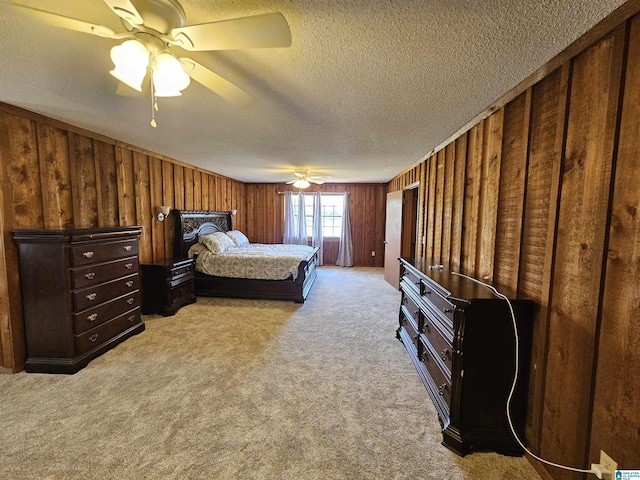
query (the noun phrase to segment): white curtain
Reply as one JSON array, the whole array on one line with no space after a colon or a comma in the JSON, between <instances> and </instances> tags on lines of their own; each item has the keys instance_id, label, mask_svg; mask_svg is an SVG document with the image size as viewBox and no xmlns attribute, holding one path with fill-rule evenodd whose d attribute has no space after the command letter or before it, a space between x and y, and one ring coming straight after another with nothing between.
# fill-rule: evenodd
<instances>
[{"instance_id":1,"label":"white curtain","mask_svg":"<svg viewBox=\"0 0 640 480\"><path fill-rule=\"evenodd\" d=\"M320 191L313 194L314 200L313 222L312 241L312 246L316 246L319 247L318 258L318 265L323 265L323 239L322 218L321 195Z\"/></svg>"},{"instance_id":2,"label":"white curtain","mask_svg":"<svg viewBox=\"0 0 640 480\"><path fill-rule=\"evenodd\" d=\"M285 218L283 240L283 244L298 244L297 235L295 227L295 220L293 204L293 196L291 191L287 191L284 193L285 197Z\"/></svg>"},{"instance_id":3,"label":"white curtain","mask_svg":"<svg viewBox=\"0 0 640 480\"><path fill-rule=\"evenodd\" d=\"M353 266L352 240L349 210L349 195L346 191L343 195L343 204L342 229L339 246L338 257L336 263L336 265L347 267Z\"/></svg>"},{"instance_id":4,"label":"white curtain","mask_svg":"<svg viewBox=\"0 0 640 480\"><path fill-rule=\"evenodd\" d=\"M298 196L297 235L297 243L301 245L308 245L307 233L306 226L305 201L304 194L301 192L299 192Z\"/></svg>"}]
</instances>

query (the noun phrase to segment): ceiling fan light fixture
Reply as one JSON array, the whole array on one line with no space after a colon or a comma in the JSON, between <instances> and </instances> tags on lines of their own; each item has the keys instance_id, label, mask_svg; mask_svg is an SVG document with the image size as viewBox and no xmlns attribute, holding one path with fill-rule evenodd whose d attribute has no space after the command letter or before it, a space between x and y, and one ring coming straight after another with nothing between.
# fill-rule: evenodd
<instances>
[{"instance_id":1,"label":"ceiling fan light fixture","mask_svg":"<svg viewBox=\"0 0 640 480\"><path fill-rule=\"evenodd\" d=\"M120 45L116 46L111 49L111 58L115 67L109 73L119 80L137 91L141 91L142 83L146 75L149 62L149 52L145 46L140 42L136 40L127 40Z\"/></svg>"},{"instance_id":2,"label":"ceiling fan light fixture","mask_svg":"<svg viewBox=\"0 0 640 480\"><path fill-rule=\"evenodd\" d=\"M303 189L307 188L310 186L310 182L303 178L302 179L298 179L292 183L295 188Z\"/></svg>"},{"instance_id":3,"label":"ceiling fan light fixture","mask_svg":"<svg viewBox=\"0 0 640 480\"><path fill-rule=\"evenodd\" d=\"M169 52L165 52L155 56L155 63L152 75L155 91L155 95L159 97L180 96L182 90L186 88L190 83L190 77L184 70L180 62Z\"/></svg>"}]
</instances>

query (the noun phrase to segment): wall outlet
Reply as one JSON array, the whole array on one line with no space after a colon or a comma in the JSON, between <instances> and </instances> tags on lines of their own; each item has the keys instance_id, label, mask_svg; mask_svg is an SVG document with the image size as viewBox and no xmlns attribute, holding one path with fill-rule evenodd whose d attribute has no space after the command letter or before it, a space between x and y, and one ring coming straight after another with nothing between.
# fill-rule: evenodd
<instances>
[{"instance_id":1,"label":"wall outlet","mask_svg":"<svg viewBox=\"0 0 640 480\"><path fill-rule=\"evenodd\" d=\"M617 463L603 451L601 449L600 456L600 463L604 469L614 472L617 470Z\"/></svg>"},{"instance_id":2,"label":"wall outlet","mask_svg":"<svg viewBox=\"0 0 640 480\"><path fill-rule=\"evenodd\" d=\"M371 251L371 256L374 257L375 257L376 253L375 251Z\"/></svg>"}]
</instances>

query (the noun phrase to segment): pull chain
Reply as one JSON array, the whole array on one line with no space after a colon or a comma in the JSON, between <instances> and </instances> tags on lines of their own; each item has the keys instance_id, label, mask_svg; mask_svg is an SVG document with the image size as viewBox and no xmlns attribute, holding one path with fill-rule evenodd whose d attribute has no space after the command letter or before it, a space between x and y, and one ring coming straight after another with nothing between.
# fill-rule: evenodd
<instances>
[{"instance_id":1,"label":"pull chain","mask_svg":"<svg viewBox=\"0 0 640 480\"><path fill-rule=\"evenodd\" d=\"M152 111L152 118L150 123L152 127L156 128L157 124L155 118L155 112L158 111L157 99L155 95L153 80L151 80L151 89Z\"/></svg>"}]
</instances>

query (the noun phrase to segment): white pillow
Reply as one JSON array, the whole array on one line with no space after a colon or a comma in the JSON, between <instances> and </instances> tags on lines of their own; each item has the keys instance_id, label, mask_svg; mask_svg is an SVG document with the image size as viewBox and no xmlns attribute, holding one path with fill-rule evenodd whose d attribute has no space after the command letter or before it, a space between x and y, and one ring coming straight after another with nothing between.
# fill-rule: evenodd
<instances>
[{"instance_id":1,"label":"white pillow","mask_svg":"<svg viewBox=\"0 0 640 480\"><path fill-rule=\"evenodd\" d=\"M237 230L232 230L227 232L226 231L227 236L231 238L235 245L236 246L240 247L241 246L247 245L250 243L248 239L241 231Z\"/></svg>"},{"instance_id":2,"label":"white pillow","mask_svg":"<svg viewBox=\"0 0 640 480\"><path fill-rule=\"evenodd\" d=\"M232 239L223 232L216 232L211 234L199 236L199 242L206 246L213 254L218 254L223 253L230 248L234 248L235 246Z\"/></svg>"}]
</instances>

